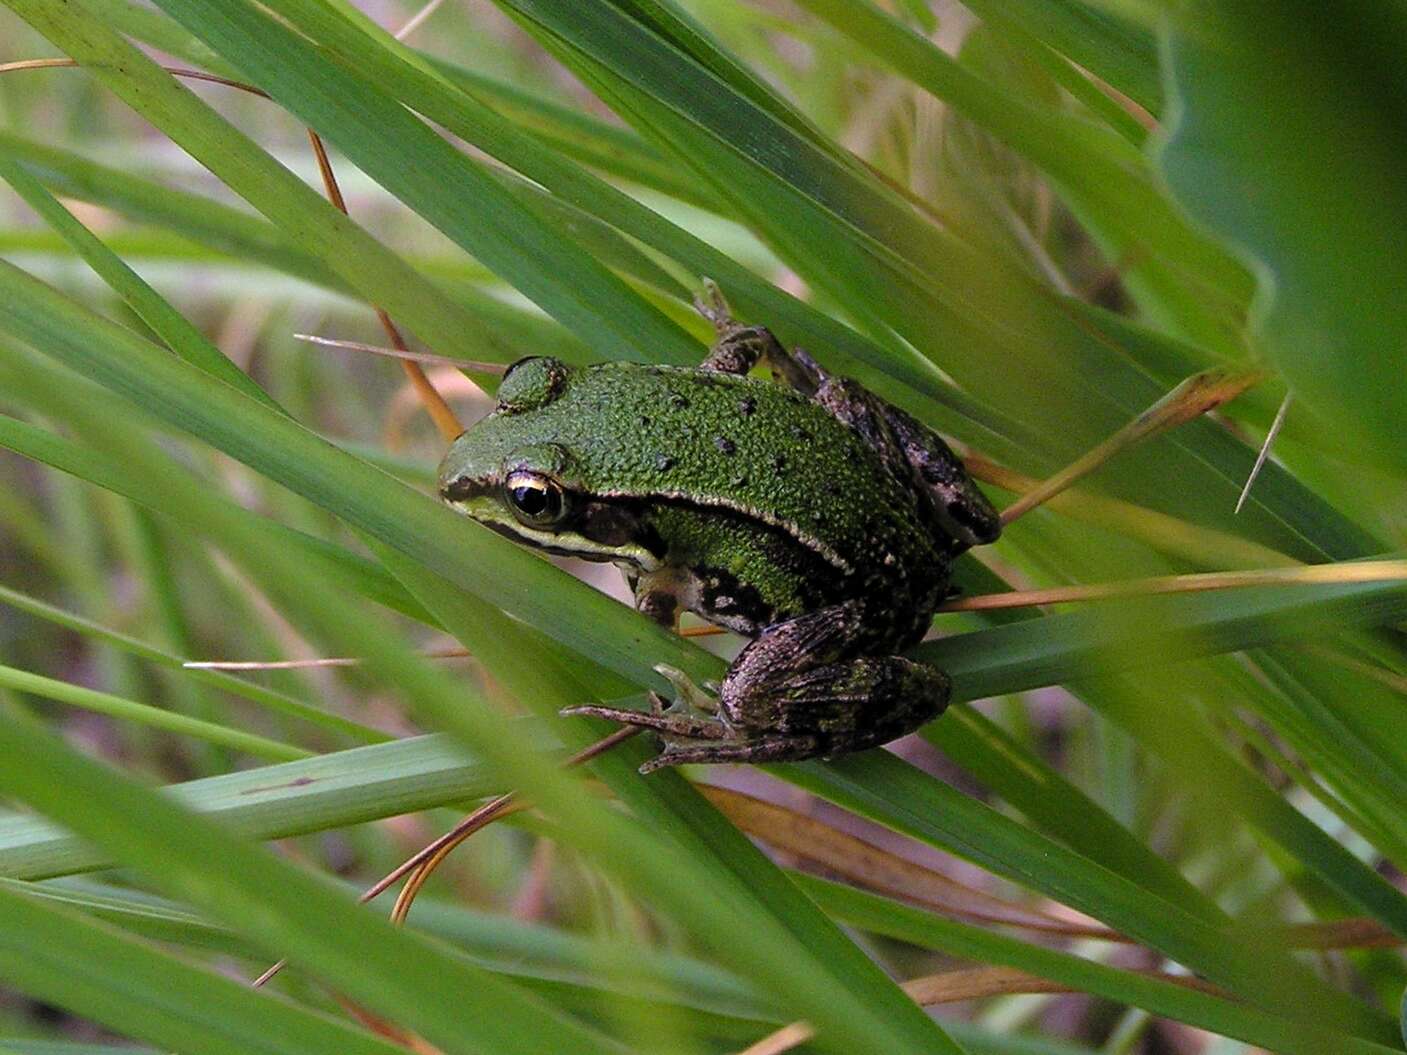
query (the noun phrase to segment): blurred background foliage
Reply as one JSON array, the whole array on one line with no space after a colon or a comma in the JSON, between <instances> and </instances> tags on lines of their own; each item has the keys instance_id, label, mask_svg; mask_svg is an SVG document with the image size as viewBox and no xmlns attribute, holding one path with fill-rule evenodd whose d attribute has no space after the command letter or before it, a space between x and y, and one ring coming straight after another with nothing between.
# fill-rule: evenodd
<instances>
[{"instance_id":1,"label":"blurred background foliage","mask_svg":"<svg viewBox=\"0 0 1407 1055\"><path fill-rule=\"evenodd\" d=\"M8 70L0 80L0 691L0 1050L102 1053L133 1041L180 1052L574 1052L1371 1053L1400 1051L1407 906L1407 587L1401 586L1407 462L1407 153L1407 6L1154 0L597 0L450 0L397 40L416 9L378 0L8 0L0 14L0 64L67 54L88 68ZM1322 582L940 616L919 654L952 672L959 701L941 720L885 750L834 762L637 775L643 741L565 775L553 760L605 730L552 717L562 705L640 696L659 661L716 678L737 640L689 644L630 613L611 569L556 568L454 516L428 496L443 442L392 362L300 342L295 333L383 343L372 303L438 356L505 363L526 354L694 363L709 337L688 301L708 276L736 308L940 429L972 457L999 503L1094 447L1188 376L1215 367L1264 369L1264 381L1211 415L1143 443L959 563L967 595L1201 572L1336 567ZM402 934L351 899L481 798L516 788L538 806L477 834L435 875ZM438 365L430 373L466 422L485 411L487 375ZM285 660L335 656L357 665L226 673L182 668L183 659ZM324 200L306 126L327 138L352 220ZM271 98L169 77L156 62L254 84ZM1284 425L1240 512L1237 499L1279 411ZM292 963L267 992L244 983L281 955ZM1353 561L1400 561L1366 582ZM456 644L473 660L424 658Z\"/></svg>"}]
</instances>

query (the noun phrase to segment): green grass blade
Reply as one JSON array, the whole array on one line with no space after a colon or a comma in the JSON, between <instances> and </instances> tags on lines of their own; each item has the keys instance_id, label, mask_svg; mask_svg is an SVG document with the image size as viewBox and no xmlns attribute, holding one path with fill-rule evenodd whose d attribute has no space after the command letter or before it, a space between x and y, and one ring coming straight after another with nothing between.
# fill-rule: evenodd
<instances>
[{"instance_id":1,"label":"green grass blade","mask_svg":"<svg viewBox=\"0 0 1407 1055\"><path fill-rule=\"evenodd\" d=\"M119 461L90 447L86 448L23 422L0 416L0 446L98 485L130 499L154 511L172 513L178 521L182 515L182 504L169 501L171 492L162 493L147 479L129 472ZM232 513L264 528L274 543L300 552L310 565L318 568L329 580L421 621L434 624L430 616L376 565L342 548L228 504ZM201 486L197 480L189 477L185 486Z\"/></svg>"},{"instance_id":2,"label":"green grass blade","mask_svg":"<svg viewBox=\"0 0 1407 1055\"><path fill-rule=\"evenodd\" d=\"M922 735L1045 831L1090 859L1117 873L1138 877L1138 882L1149 890L1200 915L1215 918L1218 913L1199 890L1072 783L976 709L956 707L923 729Z\"/></svg>"},{"instance_id":3,"label":"green grass blade","mask_svg":"<svg viewBox=\"0 0 1407 1055\"><path fill-rule=\"evenodd\" d=\"M308 751L250 733L194 718L139 702L0 665L0 687L37 696L97 713L241 751L261 758L288 760L307 757Z\"/></svg>"},{"instance_id":4,"label":"green grass blade","mask_svg":"<svg viewBox=\"0 0 1407 1055\"><path fill-rule=\"evenodd\" d=\"M113 646L149 662L171 669L181 670L183 676L195 682L245 698L273 712L288 715L344 735L363 743L374 743L391 739L387 734L328 712L300 699L223 671L182 667L185 659L123 633L4 586L0 584L0 602L36 618L47 621L104 644Z\"/></svg>"},{"instance_id":5,"label":"green grass blade","mask_svg":"<svg viewBox=\"0 0 1407 1055\"><path fill-rule=\"evenodd\" d=\"M1263 286L1257 321L1263 352L1283 371L1293 391L1324 420L1339 424L1360 448L1400 474L1407 462L1397 431L1407 415L1407 386L1400 371L1401 349L1407 338L1407 305L1401 295L1407 276L1401 247L1407 236L1407 165L1393 144L1407 112L1402 101L1407 84L1394 55L1407 41L1407 22L1397 5L1366 6L1350 16L1311 7L1278 8L1272 13L1253 1L1220 5L1197 4L1170 23L1164 52L1177 105L1159 161L1174 193L1196 217L1255 259ZM1269 108L1254 113L1240 102L1248 97L1263 97ZM1235 191L1254 184L1254 196Z\"/></svg>"},{"instance_id":6,"label":"green grass blade","mask_svg":"<svg viewBox=\"0 0 1407 1055\"><path fill-rule=\"evenodd\" d=\"M802 876L799 880L810 895L852 925L942 951L946 954L985 963L1000 963L1069 985L1075 989L1123 1002L1287 1055L1320 1055L1328 1051L1366 1055L1385 1055L1398 1049L1393 1045L1368 1041L1339 1032L1321 1030L1274 1016L1198 990L1086 960L1069 954L1035 946L967 925L945 920L921 910L820 879Z\"/></svg>"},{"instance_id":7,"label":"green grass blade","mask_svg":"<svg viewBox=\"0 0 1407 1055\"><path fill-rule=\"evenodd\" d=\"M59 195L107 207L135 220L168 228L194 241L245 262L259 263L312 282L341 290L352 288L310 253L302 249L262 217L201 196L85 159L68 151L0 130L0 150L16 158L24 167Z\"/></svg>"},{"instance_id":8,"label":"green grass blade","mask_svg":"<svg viewBox=\"0 0 1407 1055\"><path fill-rule=\"evenodd\" d=\"M1036 38L1080 64L1157 116L1161 109L1163 95L1155 36L1144 27L1119 17L1104 5L1076 0L974 0L968 7L981 18L999 25L1011 25Z\"/></svg>"},{"instance_id":9,"label":"green grass blade","mask_svg":"<svg viewBox=\"0 0 1407 1055\"><path fill-rule=\"evenodd\" d=\"M326 136L367 173L546 310L604 356L619 356L623 349L647 347L667 360L686 363L698 357L697 345L690 337L534 212L525 209L499 182L368 82L321 55L313 47L275 21L243 3L206 4L203 0L164 0L162 7L222 54L238 55L238 66L294 114ZM399 144L395 152L383 149L388 138Z\"/></svg>"},{"instance_id":10,"label":"green grass blade","mask_svg":"<svg viewBox=\"0 0 1407 1055\"><path fill-rule=\"evenodd\" d=\"M393 1055L403 1049L313 1011L302 1009L279 997L181 961L149 945L67 910L59 910L6 884L0 886L0 975L8 984L48 1003L75 1011L121 1033L193 1055Z\"/></svg>"},{"instance_id":11,"label":"green grass blade","mask_svg":"<svg viewBox=\"0 0 1407 1055\"><path fill-rule=\"evenodd\" d=\"M953 674L956 699L978 699L1077 679L1158 666L1195 657L1234 651L1353 627L1390 625L1407 617L1407 588L1389 581L1381 583L1249 588L1222 592L1148 598L1137 602L1095 604L1087 609L1004 625L923 644L916 653Z\"/></svg>"},{"instance_id":12,"label":"green grass blade","mask_svg":"<svg viewBox=\"0 0 1407 1055\"><path fill-rule=\"evenodd\" d=\"M1191 227L1155 183L1141 154L1117 137L1087 125L1056 108L1023 99L984 81L928 40L864 0L803 0L803 5L861 43L875 57L944 101L1045 170L1082 220L1090 225L1113 259L1129 259L1136 249L1139 259L1124 266L1124 280L1131 291L1157 305L1189 336L1226 351L1237 352L1221 319L1208 320L1207 304L1210 297L1243 307L1250 292L1249 276L1222 246Z\"/></svg>"},{"instance_id":13,"label":"green grass blade","mask_svg":"<svg viewBox=\"0 0 1407 1055\"><path fill-rule=\"evenodd\" d=\"M210 823L69 750L31 727L0 719L0 741L13 761L0 776L4 789L110 851L115 857L143 868L165 890L234 923L273 958L285 953L295 962L315 964L319 972L353 998L415 1029L446 1052L490 1051L539 1055L565 1050L603 1054L622 1050L544 1003L446 953L442 949L369 914L324 883L256 848L250 847ZM124 817L143 816L141 827L123 823Z\"/></svg>"},{"instance_id":14,"label":"green grass blade","mask_svg":"<svg viewBox=\"0 0 1407 1055\"><path fill-rule=\"evenodd\" d=\"M809 790L902 833L939 846L1090 915L1268 1009L1288 1018L1306 1018L1382 1042L1382 1021L1361 1004L1328 987L1293 962L1286 953L1264 943L1254 952L1222 917L1208 917L1205 903L1188 906L1166 900L1139 886L1138 878L1119 875L1027 828L887 754L875 753L836 760L826 765L805 762L790 768L789 777ZM1262 970L1273 956L1277 965L1273 971Z\"/></svg>"},{"instance_id":15,"label":"green grass blade","mask_svg":"<svg viewBox=\"0 0 1407 1055\"><path fill-rule=\"evenodd\" d=\"M473 314L444 294L235 129L138 50L75 5L61 8L34 0L14 0L9 6L61 49L92 70L94 75L275 223L292 242L306 249L370 302L379 304L416 334L443 353L475 357L465 344L481 328Z\"/></svg>"},{"instance_id":16,"label":"green grass blade","mask_svg":"<svg viewBox=\"0 0 1407 1055\"><path fill-rule=\"evenodd\" d=\"M483 764L441 735L406 739L208 777L169 787L166 792L185 808L213 818L225 830L252 840L264 841L356 824L503 792L503 785ZM23 879L40 879L109 867L114 860L95 844L82 840L56 825L29 816L0 816L0 875ZM527 739L538 749L556 748L556 741L536 731Z\"/></svg>"},{"instance_id":17,"label":"green grass blade","mask_svg":"<svg viewBox=\"0 0 1407 1055\"><path fill-rule=\"evenodd\" d=\"M10 156L0 150L0 175L89 265L175 353L250 396L278 409L268 395L150 287L141 277L111 251L43 188L42 184Z\"/></svg>"}]
</instances>

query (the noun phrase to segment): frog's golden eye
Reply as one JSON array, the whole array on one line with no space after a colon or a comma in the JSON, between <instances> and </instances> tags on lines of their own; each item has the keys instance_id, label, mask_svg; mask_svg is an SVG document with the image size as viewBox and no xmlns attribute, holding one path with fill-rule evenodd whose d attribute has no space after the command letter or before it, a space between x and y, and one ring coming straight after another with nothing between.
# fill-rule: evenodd
<instances>
[{"instance_id":1,"label":"frog's golden eye","mask_svg":"<svg viewBox=\"0 0 1407 1055\"><path fill-rule=\"evenodd\" d=\"M536 473L521 471L511 474L505 482L504 488L506 499L514 514L523 524L533 527L549 527L562 519L566 510L566 504L561 486L556 481Z\"/></svg>"}]
</instances>

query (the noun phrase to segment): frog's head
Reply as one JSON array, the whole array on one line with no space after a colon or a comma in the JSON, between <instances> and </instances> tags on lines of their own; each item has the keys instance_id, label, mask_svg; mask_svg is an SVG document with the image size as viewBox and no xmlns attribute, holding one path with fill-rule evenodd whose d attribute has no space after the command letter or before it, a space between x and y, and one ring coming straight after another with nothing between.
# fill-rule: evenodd
<instances>
[{"instance_id":1,"label":"frog's head","mask_svg":"<svg viewBox=\"0 0 1407 1055\"><path fill-rule=\"evenodd\" d=\"M658 546L642 527L638 514L628 504L593 494L582 480L571 451L559 429L561 417L553 413L553 405L568 384L573 369L553 358L533 357L511 365L500 385L496 409L457 438L441 463L437 491L449 505L495 531L534 547L590 560L624 562L646 569L659 565Z\"/></svg>"}]
</instances>

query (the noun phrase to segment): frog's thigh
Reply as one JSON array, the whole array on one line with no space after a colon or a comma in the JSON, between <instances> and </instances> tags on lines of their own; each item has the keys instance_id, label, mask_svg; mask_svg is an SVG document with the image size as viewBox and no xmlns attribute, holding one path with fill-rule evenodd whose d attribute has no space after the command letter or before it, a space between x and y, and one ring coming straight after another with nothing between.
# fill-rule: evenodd
<instances>
[{"instance_id":1,"label":"frog's thigh","mask_svg":"<svg viewBox=\"0 0 1407 1055\"><path fill-rule=\"evenodd\" d=\"M792 736L804 731L820 736L825 744L822 754L858 751L881 745L913 731L944 712L952 689L949 677L935 668L899 656L863 657L813 670L797 676L782 687L782 698L788 703L782 731Z\"/></svg>"},{"instance_id":2,"label":"frog's thigh","mask_svg":"<svg viewBox=\"0 0 1407 1055\"><path fill-rule=\"evenodd\" d=\"M849 602L819 609L767 627L737 655L720 688L720 706L732 725L766 728L776 724L766 705L769 696L789 679L809 669L826 665L863 651L866 632L864 612L857 602Z\"/></svg>"},{"instance_id":3,"label":"frog's thigh","mask_svg":"<svg viewBox=\"0 0 1407 1055\"><path fill-rule=\"evenodd\" d=\"M980 545L994 542L1002 530L998 512L968 473L962 461L938 434L907 413L871 395L875 409L884 417L895 442L915 474L932 496L935 509L943 526L951 536L968 545Z\"/></svg>"},{"instance_id":4,"label":"frog's thigh","mask_svg":"<svg viewBox=\"0 0 1407 1055\"><path fill-rule=\"evenodd\" d=\"M858 613L840 605L770 628L741 654L723 683L719 704L737 735L819 736L823 742L822 752L859 750L900 737L940 714L947 704L951 682L940 670L897 656L844 656L845 646L854 642Z\"/></svg>"}]
</instances>

